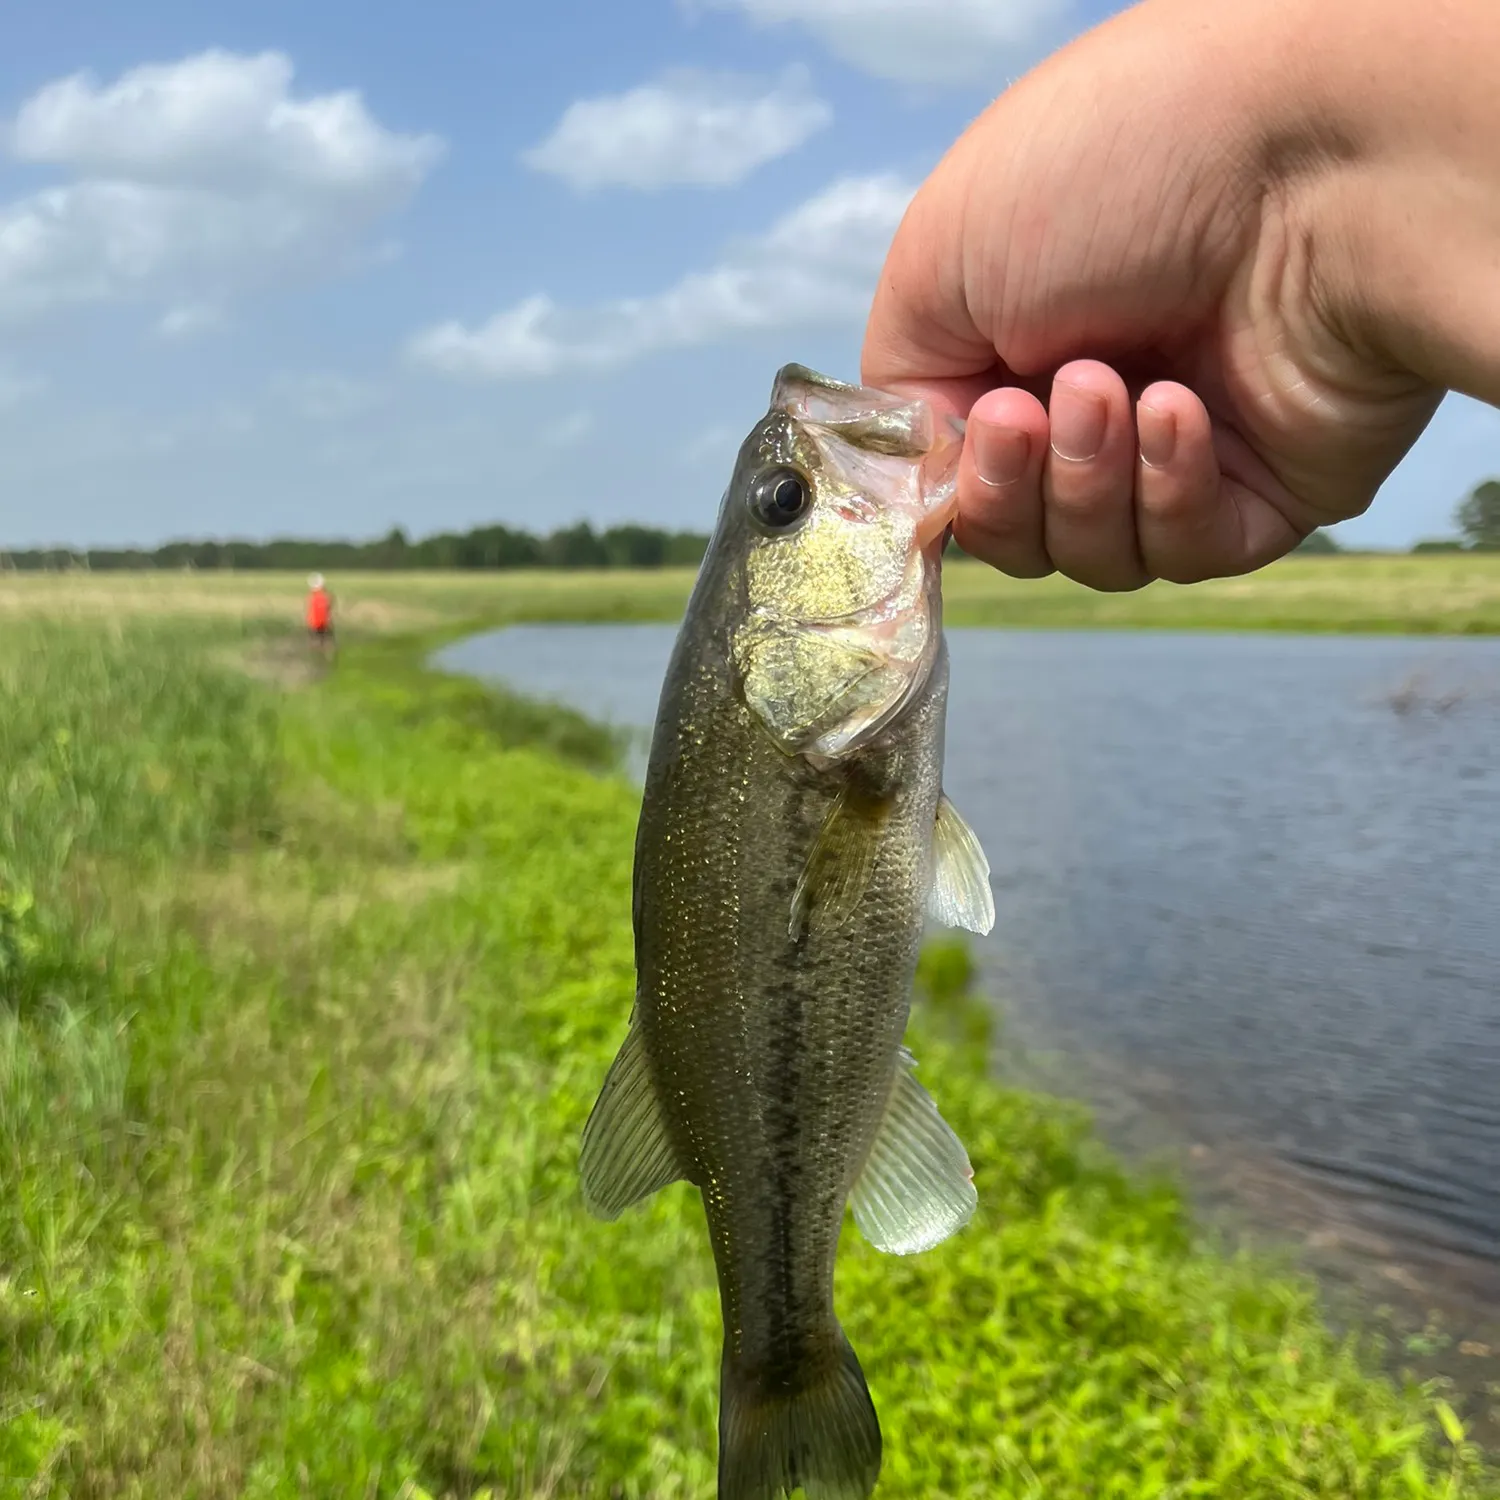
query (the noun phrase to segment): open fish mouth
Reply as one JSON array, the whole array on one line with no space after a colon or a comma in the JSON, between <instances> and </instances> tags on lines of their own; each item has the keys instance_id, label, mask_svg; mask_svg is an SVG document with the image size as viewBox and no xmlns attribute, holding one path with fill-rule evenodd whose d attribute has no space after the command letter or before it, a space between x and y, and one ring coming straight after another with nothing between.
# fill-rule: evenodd
<instances>
[{"instance_id":1,"label":"open fish mouth","mask_svg":"<svg viewBox=\"0 0 1500 1500\"><path fill-rule=\"evenodd\" d=\"M929 554L935 562L940 558L958 511L958 496L955 470L928 499L916 528L916 545L921 553Z\"/></svg>"}]
</instances>

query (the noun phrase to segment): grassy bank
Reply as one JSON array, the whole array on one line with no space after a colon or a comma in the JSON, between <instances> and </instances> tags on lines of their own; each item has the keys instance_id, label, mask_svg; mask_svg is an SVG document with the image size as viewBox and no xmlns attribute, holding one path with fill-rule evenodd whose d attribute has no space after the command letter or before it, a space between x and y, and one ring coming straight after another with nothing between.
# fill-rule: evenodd
<instances>
[{"instance_id":1,"label":"grassy bank","mask_svg":"<svg viewBox=\"0 0 1500 1500\"><path fill-rule=\"evenodd\" d=\"M951 563L946 571L945 594L949 623L1020 628L1136 628L1426 634L1489 634L1500 632L1500 554L1435 554L1414 556L1297 556L1245 577L1182 587L1159 583L1129 594L1098 594L1059 578L1017 582L969 560ZM476 573L353 573L334 579L344 621L355 629L429 629L453 620L675 620L691 588L691 570ZM0 574L0 621L40 613L99 619L190 615L243 622L296 619L305 583L301 575L265 573L103 573L92 575Z\"/></svg>"},{"instance_id":2,"label":"grassy bank","mask_svg":"<svg viewBox=\"0 0 1500 1500\"><path fill-rule=\"evenodd\" d=\"M578 1207L576 1139L630 1007L629 869L636 800L627 784L598 772L611 747L592 727L424 674L400 641L354 643L330 680L279 690L236 669L242 657L273 678L296 649L248 609L214 625L145 614L119 628L13 619L0 632L0 1496L57 1497L689 1497L712 1493L718 1313L699 1207L682 1185L612 1226L592 1223ZM981 1213L957 1240L910 1261L877 1256L851 1233L840 1263L840 1305L882 1412L888 1451L883 1497L1497 1497L1500 1491L1437 1388L1394 1387L1326 1332L1309 1285L1196 1249L1175 1193L1130 1181L1102 1155L1071 1108L987 1083L960 949L932 952L914 1038L927 1083L971 1149ZM431 607L392 591L387 619Z\"/></svg>"}]
</instances>

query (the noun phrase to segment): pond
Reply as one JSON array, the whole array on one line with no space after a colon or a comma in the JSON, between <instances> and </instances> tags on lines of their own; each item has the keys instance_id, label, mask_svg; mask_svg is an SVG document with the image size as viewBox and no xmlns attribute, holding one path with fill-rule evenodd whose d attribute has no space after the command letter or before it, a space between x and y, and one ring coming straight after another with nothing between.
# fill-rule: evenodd
<instances>
[{"instance_id":1,"label":"pond","mask_svg":"<svg viewBox=\"0 0 1500 1500\"><path fill-rule=\"evenodd\" d=\"M999 920L990 939L973 941L984 985L1003 1013L998 1063L1009 1076L1087 1100L1116 1145L1179 1160L1202 1197L1300 1240L1312 1257L1393 1298L1494 1308L1500 1292L1500 641L965 630L949 631L952 660L946 787L981 839L991 861ZM444 669L493 679L637 730L633 767L639 773L675 626L547 626L510 628L453 645L438 657Z\"/></svg>"}]
</instances>

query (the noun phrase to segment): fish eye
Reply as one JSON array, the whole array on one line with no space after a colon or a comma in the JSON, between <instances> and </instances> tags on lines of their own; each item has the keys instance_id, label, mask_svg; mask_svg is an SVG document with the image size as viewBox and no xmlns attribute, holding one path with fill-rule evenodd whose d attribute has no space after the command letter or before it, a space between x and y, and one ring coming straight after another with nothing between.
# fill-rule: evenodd
<instances>
[{"instance_id":1,"label":"fish eye","mask_svg":"<svg viewBox=\"0 0 1500 1500\"><path fill-rule=\"evenodd\" d=\"M794 468L780 466L768 470L758 477L751 489L749 499L752 512L761 524L774 530L784 530L802 518L810 505L811 489L806 477Z\"/></svg>"}]
</instances>

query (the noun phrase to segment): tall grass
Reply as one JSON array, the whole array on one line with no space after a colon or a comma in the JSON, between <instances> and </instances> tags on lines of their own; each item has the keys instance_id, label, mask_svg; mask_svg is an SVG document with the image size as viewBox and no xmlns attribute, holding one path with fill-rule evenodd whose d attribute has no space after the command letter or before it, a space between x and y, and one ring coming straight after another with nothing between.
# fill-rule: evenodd
<instances>
[{"instance_id":1,"label":"tall grass","mask_svg":"<svg viewBox=\"0 0 1500 1500\"><path fill-rule=\"evenodd\" d=\"M589 1221L578 1205L575 1144L632 1000L628 883L636 794L597 772L609 743L461 684L427 678L394 646L351 651L328 681L280 695L212 662L229 640L148 630L5 629L0 704L7 904L0 939L0 1495L43 1497L688 1497L712 1493L718 1309L699 1205L682 1185L610 1226ZM982 1074L984 1015L966 996L963 952L944 946L924 960L925 1006L914 1036L927 1082L971 1148L983 1207L961 1237L910 1261L878 1256L851 1235L840 1264L840 1305L887 1429L886 1497L1500 1497L1438 1387L1392 1386L1325 1328L1309 1285L1199 1250L1172 1189L1133 1182L1102 1154L1073 1108L993 1086Z\"/></svg>"},{"instance_id":2,"label":"tall grass","mask_svg":"<svg viewBox=\"0 0 1500 1500\"><path fill-rule=\"evenodd\" d=\"M1100 594L1058 576L1035 580L1012 580L974 561L950 558L945 577L945 608L951 624L1016 628L1179 629L1422 634L1492 634L1500 632L1500 552L1416 555L1292 556L1250 575L1183 586L1159 582L1132 593ZM431 630L460 620L498 624L521 620L674 620L680 617L693 581L691 569L642 570L349 574L333 578L340 621L356 633ZM0 574L0 620L45 615L107 621L167 615L243 622L298 621L305 583L301 574L253 573L105 573L89 575Z\"/></svg>"}]
</instances>

